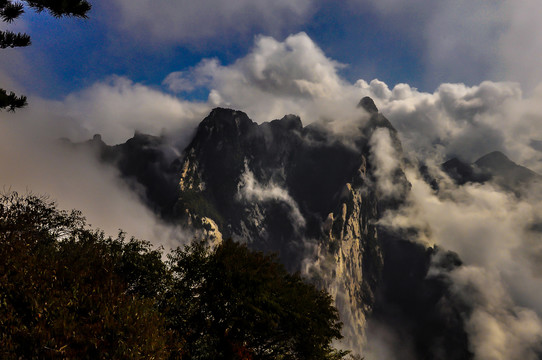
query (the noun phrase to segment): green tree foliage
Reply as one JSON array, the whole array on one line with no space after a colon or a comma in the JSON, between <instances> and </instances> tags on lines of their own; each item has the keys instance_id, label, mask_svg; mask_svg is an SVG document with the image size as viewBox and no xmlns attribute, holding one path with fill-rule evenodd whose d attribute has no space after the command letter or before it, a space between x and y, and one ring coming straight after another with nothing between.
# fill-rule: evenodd
<instances>
[{"instance_id":1,"label":"green tree foliage","mask_svg":"<svg viewBox=\"0 0 542 360\"><path fill-rule=\"evenodd\" d=\"M164 270L158 253L149 250L146 244L133 240L127 243L123 237L116 239L104 238L103 234L87 230L81 213L58 211L53 204L35 196L19 197L16 193L1 196L0 203L0 310L0 358L153 358L165 358L172 342L164 326L164 320L157 310L154 299L139 296L133 292L140 289L147 293L147 282L140 280L145 277L151 278Z\"/></svg>"},{"instance_id":2,"label":"green tree foliage","mask_svg":"<svg viewBox=\"0 0 542 360\"><path fill-rule=\"evenodd\" d=\"M0 196L0 335L0 358L83 358L228 359L342 359L347 353L333 349L330 341L340 338L341 324L329 294L305 283L299 275L287 273L274 257L255 252L229 239L212 249L200 240L170 252L167 261L162 261L162 252L144 241L129 239L121 232L117 238L105 237L103 233L89 230L80 212L58 210L54 203L33 195L22 197L10 192Z\"/></svg>"},{"instance_id":3,"label":"green tree foliage","mask_svg":"<svg viewBox=\"0 0 542 360\"><path fill-rule=\"evenodd\" d=\"M11 23L24 13L24 4L31 8L39 13L46 10L54 17L68 16L73 17L86 18L92 6L85 0L25 0L21 2L10 0L0 0L0 17L4 22ZM0 49L19 47L25 47L31 45L31 40L29 35L24 33L15 33L8 30L0 31ZM8 109L8 111L14 111L27 105L26 96L17 96L15 93L0 89L0 109Z\"/></svg>"},{"instance_id":4,"label":"green tree foliage","mask_svg":"<svg viewBox=\"0 0 542 360\"><path fill-rule=\"evenodd\" d=\"M204 242L196 242L182 249L178 249L169 256L169 264L173 272L174 282L166 303L166 312L173 328L184 336L187 342L185 357L189 359L230 359L240 354L252 359L322 359L341 358L347 353L335 351L330 344L333 339L341 338L339 317L329 295L304 282L298 274L290 275L274 257L250 250L244 245L227 240L214 249L209 249Z\"/></svg>"}]
</instances>

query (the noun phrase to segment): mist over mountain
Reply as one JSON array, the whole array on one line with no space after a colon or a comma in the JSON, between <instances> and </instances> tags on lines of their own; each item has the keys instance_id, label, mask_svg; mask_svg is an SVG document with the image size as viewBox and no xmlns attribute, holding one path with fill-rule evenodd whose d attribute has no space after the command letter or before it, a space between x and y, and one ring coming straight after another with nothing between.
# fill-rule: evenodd
<instances>
[{"instance_id":1,"label":"mist over mountain","mask_svg":"<svg viewBox=\"0 0 542 360\"><path fill-rule=\"evenodd\" d=\"M61 140L67 145L77 149L88 150L104 163L112 165L117 169L131 190L135 192L148 207L158 215L166 219L172 219L172 211L178 192L178 177L180 162L178 156L183 149L178 149L174 142L167 138L148 135L136 132L132 138L122 144L110 146L105 143L100 135L96 135L90 140L80 143L74 143L67 139Z\"/></svg>"},{"instance_id":2,"label":"mist over mountain","mask_svg":"<svg viewBox=\"0 0 542 360\"><path fill-rule=\"evenodd\" d=\"M443 85L432 94L420 92L403 84L392 89L377 80L351 85L338 82L337 99L288 96L283 103L276 95L257 96L249 108L223 105L197 118L196 111L178 115L173 99L136 84L119 81L100 88L95 101L82 94L70 100L73 108L60 104L57 112L43 113L30 109L28 116L0 123L2 182L14 190L50 194L65 208L80 208L92 224L113 235L120 229L169 249L189 242L195 235L216 242L230 236L256 249L277 252L290 271L300 271L306 279L331 292L341 312L344 338L339 345L362 354L367 359L540 358L542 305L539 295L542 291L542 198L537 176L512 164L497 153L478 165L476 160L497 150L519 163L539 172L535 139L541 138L530 112L536 112L537 97L518 98L514 86L506 83L486 83L470 88L454 84ZM519 174L521 193L501 186L509 171ZM67 120L62 114L74 114L99 120L84 128ZM459 180L442 165L454 155L461 159L450 162L455 172L468 174ZM121 107L103 106L114 93ZM128 106L132 101L155 104L149 108ZM504 121L511 115L520 117L521 124ZM238 105L233 91L226 100ZM76 141L58 143L60 135ZM273 110L266 115L265 99ZM262 122L265 115L278 120ZM275 117L282 108L292 109Z\"/></svg>"},{"instance_id":3,"label":"mist over mountain","mask_svg":"<svg viewBox=\"0 0 542 360\"><path fill-rule=\"evenodd\" d=\"M103 161L117 167L125 181L153 211L169 221L191 229L215 243L230 237L255 249L278 254L280 260L291 272L300 271L306 278L331 292L344 322L342 346L369 358L438 359L483 359L478 348L480 334L473 330L473 318L483 305L466 297L458 274L473 272L457 253L448 251L446 244L437 245L420 242L428 230L419 224L398 225L389 222L414 208L412 194L418 192L418 178L407 175L413 170L412 161L403 151L399 135L393 126L378 110L372 99L365 96L358 104L358 120L349 124L349 131L338 132L325 123L314 122L305 127L298 116L292 115L260 124L253 122L244 112L216 107L199 125L190 143L183 149L174 146L171 138L138 134L123 144L108 146L97 135L90 141L71 145L79 148L90 149ZM501 152L492 152L469 165L455 158L442 164L443 173L422 180L428 189L431 183L438 183L433 196L445 196L452 189L447 181L454 181L460 187L487 183L512 192L539 180L539 175L512 162ZM536 336L514 345L515 352L534 359L540 356L541 343ZM494 301L514 319L518 308L499 296ZM434 175L440 169L426 166L426 172ZM470 287L483 292L473 282ZM520 312L516 321L522 323Z\"/></svg>"},{"instance_id":4,"label":"mist over mountain","mask_svg":"<svg viewBox=\"0 0 542 360\"><path fill-rule=\"evenodd\" d=\"M470 182L479 183L491 182L504 190L513 192L519 196L528 196L529 185L542 182L542 176L531 170L523 166L516 164L500 151L495 151L483 156L471 164L466 163L456 158L451 159L442 164L443 170L455 181L460 185Z\"/></svg>"},{"instance_id":5,"label":"mist over mountain","mask_svg":"<svg viewBox=\"0 0 542 360\"><path fill-rule=\"evenodd\" d=\"M167 253L200 237L215 245L230 237L253 248L274 254L291 271L331 293L344 321L342 346L362 355L365 360L408 359L542 360L542 66L542 2L538 0L463 1L292 0L273 2L261 0L223 1L93 0L88 19L59 19L44 12L34 13L14 0L7 0L2 31L7 37L24 32L32 37L32 47L4 49L0 64L0 87L28 97L28 106L15 113L0 111L0 183L5 193L45 194L62 209L80 209L91 227L107 235L143 238ZM10 11L22 15L9 23Z\"/></svg>"}]
</instances>

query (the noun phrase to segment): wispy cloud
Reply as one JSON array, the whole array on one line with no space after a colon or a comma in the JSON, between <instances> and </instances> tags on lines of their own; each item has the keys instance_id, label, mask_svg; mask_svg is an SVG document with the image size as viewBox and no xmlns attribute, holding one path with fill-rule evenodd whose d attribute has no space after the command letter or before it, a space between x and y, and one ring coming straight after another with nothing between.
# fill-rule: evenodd
<instances>
[{"instance_id":1,"label":"wispy cloud","mask_svg":"<svg viewBox=\"0 0 542 360\"><path fill-rule=\"evenodd\" d=\"M369 141L371 148L370 158L375 167L374 174L376 178L376 187L380 196L384 199L394 198L400 195L404 188L397 180L397 172L401 170L401 166L402 154L397 152L393 145L390 133L387 128L378 128L373 133Z\"/></svg>"},{"instance_id":2,"label":"wispy cloud","mask_svg":"<svg viewBox=\"0 0 542 360\"><path fill-rule=\"evenodd\" d=\"M203 41L231 41L232 36L250 36L254 32L263 31L276 34L282 31L290 29L297 24L303 23L313 14L314 0L281 0L277 1L253 0L241 0L231 1L209 0L191 1L181 0L172 2L167 0L140 0L136 1L114 0L113 2L119 11L115 15L120 15L121 20L116 19L116 25L131 36L135 36L140 41L150 41L184 43L190 43L194 44Z\"/></svg>"},{"instance_id":3,"label":"wispy cloud","mask_svg":"<svg viewBox=\"0 0 542 360\"><path fill-rule=\"evenodd\" d=\"M6 191L31 192L50 196L61 208L82 210L90 224L114 236L121 228L130 235L151 241L167 248L175 247L190 239L191 234L184 229L166 224L142 203L138 195L129 190L114 168L99 163L93 153L70 151L57 140L64 136L77 141L90 139L94 133L103 133L106 140L113 143L126 141L138 129L159 134L164 126L173 131L185 130L176 141L189 140L202 105L183 103L172 97L120 78L114 78L111 82L99 83L82 92L70 95L63 101L50 101L33 97L29 99L30 106L14 114L0 113L0 187Z\"/></svg>"},{"instance_id":4,"label":"wispy cloud","mask_svg":"<svg viewBox=\"0 0 542 360\"><path fill-rule=\"evenodd\" d=\"M466 266L456 270L450 275L453 282L452 290L466 303L473 308L473 312L467 316L466 330L469 335L470 344L476 359L481 360L497 359L502 360L514 358L519 359L534 360L538 359L542 350L542 322L540 317L533 311L527 308L516 305L509 295L504 284L496 273L483 268L472 266Z\"/></svg>"},{"instance_id":5,"label":"wispy cloud","mask_svg":"<svg viewBox=\"0 0 542 360\"><path fill-rule=\"evenodd\" d=\"M237 195L239 200L245 200L251 202L263 202L276 201L284 203L289 207L290 211L289 215L294 225L298 230L304 228L306 224L305 218L302 215L296 202L287 191L287 190L272 182L268 184L263 185L258 182L249 168L247 163L245 163L245 170L241 178Z\"/></svg>"},{"instance_id":6,"label":"wispy cloud","mask_svg":"<svg viewBox=\"0 0 542 360\"><path fill-rule=\"evenodd\" d=\"M541 250L532 247L532 236L542 239L541 233L533 234L531 229L533 224L538 222L542 213L542 203L538 197L519 199L512 194L504 193L491 185L469 184L457 187L441 173L441 187L438 193L423 181L414 168L406 172L413 187L407 202L401 210L388 212L382 220L381 225L397 229L416 229L417 233L411 240L438 246L458 253L465 265L448 274L436 269L430 270L429 276L440 275L450 278L454 295L473 310L464 314L470 346L477 359L499 359L516 358L537 359L542 346L542 304L537 294L542 290L541 274L535 262L528 261L528 254Z\"/></svg>"}]
</instances>

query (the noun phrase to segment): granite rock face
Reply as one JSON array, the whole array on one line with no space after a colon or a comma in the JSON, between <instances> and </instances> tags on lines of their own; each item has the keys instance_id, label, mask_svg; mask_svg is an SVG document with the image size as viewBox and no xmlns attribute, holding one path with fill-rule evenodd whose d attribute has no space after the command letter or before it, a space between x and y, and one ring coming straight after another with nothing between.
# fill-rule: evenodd
<instances>
[{"instance_id":1,"label":"granite rock face","mask_svg":"<svg viewBox=\"0 0 542 360\"><path fill-rule=\"evenodd\" d=\"M349 317L344 330L354 336L362 336L366 318L372 309L383 266L383 257L376 223L382 206L379 202L374 171L377 165L371 161L371 137L378 128L387 128L400 155L400 143L392 126L378 111L372 100L363 99L361 103L359 124L354 125L355 132L346 138L314 124L304 127L299 117L291 115L260 125L251 121L245 113L228 109L216 108L201 122L193 140L185 150L179 184L180 194L175 209L182 221L205 230L215 237L230 237L249 244L254 249L276 253L290 271L302 271L315 282L332 292L343 317ZM399 171L397 180L407 188L403 172ZM213 230L205 223L210 220L217 225Z\"/></svg>"},{"instance_id":2,"label":"granite rock face","mask_svg":"<svg viewBox=\"0 0 542 360\"><path fill-rule=\"evenodd\" d=\"M167 220L197 229L201 235L216 243L230 237L257 250L275 253L290 272L300 271L308 280L329 291L333 296L343 322L344 347L362 353L368 324L382 321L395 331L411 338L415 345L416 359L471 359L461 317L462 307L451 298L446 277L427 279L434 254L444 252L411 243L402 237L379 227L378 220L386 211L396 209L406 200L410 187L403 171L403 150L397 133L392 125L379 111L371 98L363 98L359 103L359 120L351 124L347 133L338 133L324 124L313 123L305 127L296 115L286 115L281 119L259 124L253 122L244 112L217 107L200 123L189 145L185 149L173 148L168 138L137 134L123 145L107 146L98 136L86 143L77 145L93 148L102 160L116 166L127 183L141 194L149 206ZM453 261L454 266L461 266L458 259ZM388 157L378 156L382 150Z\"/></svg>"}]
</instances>

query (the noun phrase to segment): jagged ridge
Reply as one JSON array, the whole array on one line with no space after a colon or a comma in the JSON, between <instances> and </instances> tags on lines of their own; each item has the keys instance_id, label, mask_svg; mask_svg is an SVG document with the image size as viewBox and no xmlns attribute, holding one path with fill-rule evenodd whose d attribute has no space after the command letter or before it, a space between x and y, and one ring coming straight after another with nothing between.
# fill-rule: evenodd
<instances>
[{"instance_id":1,"label":"jagged ridge","mask_svg":"<svg viewBox=\"0 0 542 360\"><path fill-rule=\"evenodd\" d=\"M399 331L411 333L419 345L416 349L420 358L469 358L465 335L457 308L445 294L448 286L444 279L425 280L433 252L382 231L376 224L381 212L400 205L409 189L402 170L396 173L396 182L403 182L403 196L393 199L380 199L376 190L375 166L372 162L370 140L376 129L387 128L400 162L402 155L401 143L391 123L380 113L370 97L360 100L359 132L346 143L322 126L314 124L304 127L299 117L292 115L258 125L243 112L217 107L200 123L194 137L179 159L160 154L165 139L137 134L125 144L109 148L97 137L88 144L99 149L102 159L116 163L125 177L142 184L151 203L162 205L161 212L170 214L172 219L200 228L211 238L218 241L225 235L249 243L252 248L276 253L290 271L303 270L312 280L333 293L345 324L344 333L352 340L361 335L376 302L376 318L388 321L398 319L394 327ZM407 299L396 295L411 289L430 289L430 296L414 293ZM173 183L173 189L166 197L169 201L159 202L156 190L170 189ZM421 308L433 314L413 329L411 325L417 323ZM167 174L165 182L155 181L155 172ZM441 295L449 305L442 310ZM425 345L438 341L439 349ZM446 328L445 334L431 329ZM450 356L438 357L443 350ZM453 333L454 337L446 338L446 333Z\"/></svg>"}]
</instances>

